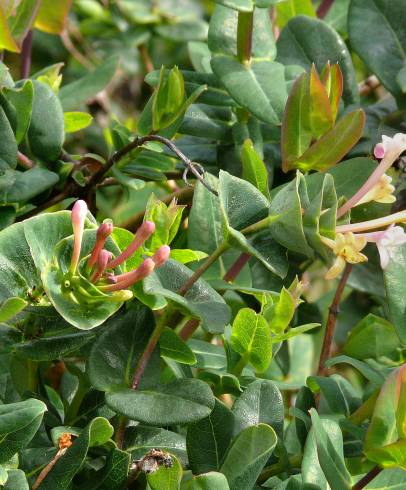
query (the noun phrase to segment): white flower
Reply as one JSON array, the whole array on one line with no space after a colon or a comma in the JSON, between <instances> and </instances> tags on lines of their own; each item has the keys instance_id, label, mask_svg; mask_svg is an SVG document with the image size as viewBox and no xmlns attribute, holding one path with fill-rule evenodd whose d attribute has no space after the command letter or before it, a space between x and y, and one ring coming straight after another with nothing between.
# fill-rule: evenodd
<instances>
[{"instance_id":1,"label":"white flower","mask_svg":"<svg viewBox=\"0 0 406 490\"><path fill-rule=\"evenodd\" d=\"M374 150L374 154L376 158L381 159L385 157L389 152L397 155L397 157L406 150L406 134L401 133L397 133L392 138L385 135L382 136L382 142L376 145Z\"/></svg>"},{"instance_id":2,"label":"white flower","mask_svg":"<svg viewBox=\"0 0 406 490\"><path fill-rule=\"evenodd\" d=\"M362 235L368 242L372 242L376 243L379 253L380 257L380 261L382 269L386 269L389 263L391 252L393 249L406 243L406 234L403 228L399 226L391 225L387 230L370 233L367 233Z\"/></svg>"}]
</instances>

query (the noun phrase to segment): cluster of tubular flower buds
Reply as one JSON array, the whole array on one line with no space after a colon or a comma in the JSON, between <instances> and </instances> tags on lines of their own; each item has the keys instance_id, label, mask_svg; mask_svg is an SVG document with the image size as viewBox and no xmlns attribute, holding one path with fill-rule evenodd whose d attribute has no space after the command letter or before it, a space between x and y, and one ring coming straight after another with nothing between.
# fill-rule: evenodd
<instances>
[{"instance_id":1,"label":"cluster of tubular flower buds","mask_svg":"<svg viewBox=\"0 0 406 490\"><path fill-rule=\"evenodd\" d=\"M346 263L355 264L369 260L361 251L368 242L375 243L379 251L381 267L384 269L388 266L393 249L406 243L406 234L403 228L394 224L399 223L406 223L406 210L381 218L359 223L337 226L335 241L322 236L323 243L331 249L336 256L336 260L325 276L329 279L336 278L343 270ZM360 188L337 212L337 218L342 217L355 206L372 201L383 203L390 203L395 201L393 194L395 189L391 182L391 178L385 173L406 149L406 134L398 133L393 138L382 136L382 143L377 144L374 151L375 157L382 160L372 174ZM385 227L386 229L370 232Z\"/></svg>"},{"instance_id":2,"label":"cluster of tubular flower buds","mask_svg":"<svg viewBox=\"0 0 406 490\"><path fill-rule=\"evenodd\" d=\"M109 251L104 248L106 242L113 231L113 225L111 221L106 221L99 226L96 233L96 240L92 251L86 263L85 270L90 282L97 286L100 291L104 293L123 291L151 274L153 270L163 265L169 257L170 247L166 245L161 246L151 257L145 259L136 269L120 274L115 274L114 270L132 256L151 236L155 230L155 224L150 221L144 222L137 231L132 242L121 254L116 257ZM85 220L88 210L86 203L79 199L73 206L71 217L74 238L73 249L69 271L70 276L74 275L79 263L83 237Z\"/></svg>"}]
</instances>

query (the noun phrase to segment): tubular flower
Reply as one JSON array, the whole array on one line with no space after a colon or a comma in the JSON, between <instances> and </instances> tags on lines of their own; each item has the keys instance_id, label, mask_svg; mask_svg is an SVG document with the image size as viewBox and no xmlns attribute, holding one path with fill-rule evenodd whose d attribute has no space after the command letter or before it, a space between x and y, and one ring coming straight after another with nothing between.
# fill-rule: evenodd
<instances>
[{"instance_id":1,"label":"tubular flower","mask_svg":"<svg viewBox=\"0 0 406 490\"><path fill-rule=\"evenodd\" d=\"M338 209L337 214L338 218L342 216L361 201L367 193L371 191L380 181L384 174L406 149L406 134L398 133L392 138L384 135L382 138L382 142L375 146L374 153L377 158L382 160L372 174L356 193L342 206Z\"/></svg>"},{"instance_id":2,"label":"tubular flower","mask_svg":"<svg viewBox=\"0 0 406 490\"><path fill-rule=\"evenodd\" d=\"M396 199L393 193L395 191L395 187L391 184L392 178L386 174L384 174L371 190L367 192L355 206L367 203L373 201L380 203L392 203L396 201Z\"/></svg>"},{"instance_id":3,"label":"tubular flower","mask_svg":"<svg viewBox=\"0 0 406 490\"><path fill-rule=\"evenodd\" d=\"M136 269L117 275L112 270L123 263L145 244L146 240L155 232L155 224L150 221L144 222L137 231L133 240L127 248L114 258L112 252L103 248L107 239L113 233L113 223L105 222L97 228L95 244L89 257L82 267L82 261L77 272L81 250L85 219L87 212L87 204L83 201L78 201L72 209L71 218L74 235L74 242L70 268L64 284L67 294L73 295L72 287L76 288L72 299L78 303L80 298L85 301L90 302L94 300L94 296L97 292L102 293L105 300L116 301L125 301L132 298L133 294L128 288L149 275L154 269L163 265L170 256L170 247L166 245L161 246L150 258L146 258ZM144 250L147 255L148 250Z\"/></svg>"},{"instance_id":4,"label":"tubular flower","mask_svg":"<svg viewBox=\"0 0 406 490\"><path fill-rule=\"evenodd\" d=\"M399 226L392 225L385 230L359 235L365 238L369 242L374 242L377 246L380 257L380 261L382 269L386 269L388 265L390 260L391 252L394 248L398 247L406 243L406 234L403 228Z\"/></svg>"},{"instance_id":5,"label":"tubular flower","mask_svg":"<svg viewBox=\"0 0 406 490\"><path fill-rule=\"evenodd\" d=\"M111 221L106 221L100 225L96 233L96 242L94 248L90 257L87 264L89 268L93 268L96 263L98 259L98 256L101 250L102 250L107 239L111 234L113 230L113 225Z\"/></svg>"},{"instance_id":6,"label":"tubular flower","mask_svg":"<svg viewBox=\"0 0 406 490\"><path fill-rule=\"evenodd\" d=\"M73 230L74 238L73 251L71 259L70 269L70 273L73 274L76 270L77 265L79 261L81 248L84 229L84 224L85 220L88 210L87 204L82 200L77 200L72 209L71 218Z\"/></svg>"},{"instance_id":7,"label":"tubular flower","mask_svg":"<svg viewBox=\"0 0 406 490\"><path fill-rule=\"evenodd\" d=\"M368 260L366 256L360 252L366 245L367 241L364 237L355 235L350 232L348 233L338 233L335 240L333 240L323 237L322 238L323 243L333 250L333 252L336 256L336 260L326 274L325 279L334 279L343 271L347 262L353 264L364 262Z\"/></svg>"},{"instance_id":8,"label":"tubular flower","mask_svg":"<svg viewBox=\"0 0 406 490\"><path fill-rule=\"evenodd\" d=\"M108 263L107 268L112 269L118 266L124 262L137 250L141 247L150 236L154 233L155 229L155 224L150 221L146 221L139 227L132 242L119 256Z\"/></svg>"}]
</instances>

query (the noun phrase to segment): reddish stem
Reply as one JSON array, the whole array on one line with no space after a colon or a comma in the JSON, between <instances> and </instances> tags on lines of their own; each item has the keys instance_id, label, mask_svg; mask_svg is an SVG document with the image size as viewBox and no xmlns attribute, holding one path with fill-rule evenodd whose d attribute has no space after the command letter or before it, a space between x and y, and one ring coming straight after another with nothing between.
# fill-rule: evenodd
<instances>
[{"instance_id":1,"label":"reddish stem","mask_svg":"<svg viewBox=\"0 0 406 490\"><path fill-rule=\"evenodd\" d=\"M239 274L243 268L248 262L251 257L250 254L244 253L244 252L240 254L240 255L223 277L224 280L228 282L234 281Z\"/></svg>"},{"instance_id":2,"label":"reddish stem","mask_svg":"<svg viewBox=\"0 0 406 490\"><path fill-rule=\"evenodd\" d=\"M382 470L383 469L378 466L376 466L370 470L367 474L352 487L352 490L360 490L362 489L376 477Z\"/></svg>"},{"instance_id":3,"label":"reddish stem","mask_svg":"<svg viewBox=\"0 0 406 490\"><path fill-rule=\"evenodd\" d=\"M32 45L32 38L33 34L31 30L27 33L22 45L21 58L21 79L25 79L29 77L31 65Z\"/></svg>"},{"instance_id":4,"label":"reddish stem","mask_svg":"<svg viewBox=\"0 0 406 490\"><path fill-rule=\"evenodd\" d=\"M326 16L329 10L333 4L334 2L334 0L323 0L317 10L317 16L322 19L323 18Z\"/></svg>"},{"instance_id":5,"label":"reddish stem","mask_svg":"<svg viewBox=\"0 0 406 490\"><path fill-rule=\"evenodd\" d=\"M332 303L329 308L329 313L327 321L325 335L319 361L318 372L317 371L318 376L324 376L326 370L325 363L331 354L331 350L337 318L339 310L339 306L343 292L352 269L352 265L347 263L342 276L340 280Z\"/></svg>"},{"instance_id":6,"label":"reddish stem","mask_svg":"<svg viewBox=\"0 0 406 490\"><path fill-rule=\"evenodd\" d=\"M182 329L179 333L179 337L183 340L185 341L189 339L197 329L199 325L200 321L196 319L191 319L184 325Z\"/></svg>"}]
</instances>

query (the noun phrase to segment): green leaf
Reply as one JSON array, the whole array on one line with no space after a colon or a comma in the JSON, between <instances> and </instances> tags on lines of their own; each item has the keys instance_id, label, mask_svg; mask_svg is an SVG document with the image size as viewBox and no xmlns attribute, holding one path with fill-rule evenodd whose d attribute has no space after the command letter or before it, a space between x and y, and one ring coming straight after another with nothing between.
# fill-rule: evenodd
<instances>
[{"instance_id":1,"label":"green leaf","mask_svg":"<svg viewBox=\"0 0 406 490\"><path fill-rule=\"evenodd\" d=\"M347 355L359 359L365 359L372 358L376 359L382 356L390 356L400 345L400 341L392 324L386 320L373 314L369 314L364 318L351 330L348 338L343 348L343 352Z\"/></svg>"},{"instance_id":2,"label":"green leaf","mask_svg":"<svg viewBox=\"0 0 406 490\"><path fill-rule=\"evenodd\" d=\"M253 487L261 471L275 448L277 441L277 437L273 429L264 423L259 425L246 428L237 436L229 450L222 466L221 471L227 478L230 487L234 490L251 490Z\"/></svg>"},{"instance_id":3,"label":"green leaf","mask_svg":"<svg viewBox=\"0 0 406 490\"><path fill-rule=\"evenodd\" d=\"M267 369L272 358L272 342L269 325L263 316L255 313L255 311L248 308L242 308L239 311L233 323L230 342L233 349L235 351L248 360L258 372L262 372Z\"/></svg>"},{"instance_id":4,"label":"green leaf","mask_svg":"<svg viewBox=\"0 0 406 490\"><path fill-rule=\"evenodd\" d=\"M219 470L232 438L234 425L234 418L232 412L221 402L216 400L214 408L208 417L188 426L186 440L189 464L192 471L196 474Z\"/></svg>"},{"instance_id":5,"label":"green leaf","mask_svg":"<svg viewBox=\"0 0 406 490\"><path fill-rule=\"evenodd\" d=\"M189 263L190 262L199 261L208 256L207 253L194 250L186 249L171 249L170 256L172 259L183 264Z\"/></svg>"},{"instance_id":6,"label":"green leaf","mask_svg":"<svg viewBox=\"0 0 406 490\"><path fill-rule=\"evenodd\" d=\"M32 80L25 80L21 86L11 88L5 87L1 90L7 99L12 105L15 111L14 117L15 123L15 137L18 144L22 142L28 130L31 120L34 96L34 90Z\"/></svg>"},{"instance_id":7,"label":"green leaf","mask_svg":"<svg viewBox=\"0 0 406 490\"><path fill-rule=\"evenodd\" d=\"M364 449L367 458L385 467L405 467L406 461L406 365L403 366L393 371L386 380L379 393L365 438Z\"/></svg>"},{"instance_id":8,"label":"green leaf","mask_svg":"<svg viewBox=\"0 0 406 490\"><path fill-rule=\"evenodd\" d=\"M15 10L15 15L9 18L9 24L14 40L18 42L19 47L21 47L22 43L28 32L31 28L37 14L40 4L40 0L24 0L18 4Z\"/></svg>"},{"instance_id":9,"label":"green leaf","mask_svg":"<svg viewBox=\"0 0 406 490\"><path fill-rule=\"evenodd\" d=\"M280 124L283 111L287 98L287 92L284 74L284 68L282 64L271 61L254 60L248 65L242 64L236 59L230 56L222 55L215 55L211 61L211 66L214 72L219 78L229 93L235 100L240 105L259 119L266 123L276 125ZM268 82L272 79L272 83Z\"/></svg>"},{"instance_id":10,"label":"green leaf","mask_svg":"<svg viewBox=\"0 0 406 490\"><path fill-rule=\"evenodd\" d=\"M3 488L3 490L29 490L29 485L24 471L17 469L7 470L8 479Z\"/></svg>"},{"instance_id":11,"label":"green leaf","mask_svg":"<svg viewBox=\"0 0 406 490\"><path fill-rule=\"evenodd\" d=\"M105 467L94 474L88 479L91 481L86 482L86 490L122 490L127 483L129 469L131 461L131 457L129 453L116 448L113 448L108 455L107 458Z\"/></svg>"},{"instance_id":12,"label":"green leaf","mask_svg":"<svg viewBox=\"0 0 406 490\"><path fill-rule=\"evenodd\" d=\"M270 215L278 218L270 227L270 233L275 240L286 248L302 255L313 256L313 251L310 247L305 237L302 220L302 209L306 209L309 205L305 180L302 174L298 173L295 180L284 186L280 190L276 189L269 211Z\"/></svg>"},{"instance_id":13,"label":"green leaf","mask_svg":"<svg viewBox=\"0 0 406 490\"><path fill-rule=\"evenodd\" d=\"M10 168L16 168L17 164L17 153L18 149L17 144L12 128L8 119L2 107L0 105L0 169L4 171Z\"/></svg>"},{"instance_id":14,"label":"green leaf","mask_svg":"<svg viewBox=\"0 0 406 490\"><path fill-rule=\"evenodd\" d=\"M352 479L345 465L342 449L342 444L332 441L328 433L324 428L322 421L314 408L310 409L310 413L314 430L313 433L317 450L317 454L320 466L330 486L331 486L338 490L350 490L352 487ZM334 423L330 419L329 423Z\"/></svg>"},{"instance_id":15,"label":"green leaf","mask_svg":"<svg viewBox=\"0 0 406 490\"><path fill-rule=\"evenodd\" d=\"M344 355L340 355L329 359L326 362L326 366L329 367L342 363L348 364L356 369L369 381L377 386L381 386L385 379L385 375L381 372L376 369L365 362Z\"/></svg>"},{"instance_id":16,"label":"green leaf","mask_svg":"<svg viewBox=\"0 0 406 490\"><path fill-rule=\"evenodd\" d=\"M243 178L254 185L268 200L270 197L268 183L268 173L264 163L256 151L251 140L246 140L244 143L242 153Z\"/></svg>"},{"instance_id":17,"label":"green leaf","mask_svg":"<svg viewBox=\"0 0 406 490\"><path fill-rule=\"evenodd\" d=\"M266 315L266 317L269 322L270 326L272 332L277 334L283 332L289 325L293 317L296 307L296 303L294 299L288 290L284 287L283 287L278 298L273 306L269 315Z\"/></svg>"},{"instance_id":18,"label":"green leaf","mask_svg":"<svg viewBox=\"0 0 406 490\"><path fill-rule=\"evenodd\" d=\"M12 36L7 20L7 16L4 10L4 6L0 6L0 48L1 50L5 49L9 51L16 52L20 52L19 48Z\"/></svg>"},{"instance_id":19,"label":"green leaf","mask_svg":"<svg viewBox=\"0 0 406 490\"><path fill-rule=\"evenodd\" d=\"M66 133L71 133L79 131L89 126L92 122L93 118L90 114L82 112L64 112L64 129Z\"/></svg>"},{"instance_id":20,"label":"green leaf","mask_svg":"<svg viewBox=\"0 0 406 490\"><path fill-rule=\"evenodd\" d=\"M330 470L334 467L334 460L337 460L341 466L344 460L343 447L343 438L341 430L337 422L327 419L320 419L317 428L314 424L308 434L305 445L302 466L302 471L303 483L312 485L323 490L327 490L329 486L320 460L323 459L324 468L327 464ZM334 450L331 450L331 457L327 456L332 443ZM318 429L322 430L322 434L318 434ZM321 449L319 453L319 446Z\"/></svg>"},{"instance_id":21,"label":"green leaf","mask_svg":"<svg viewBox=\"0 0 406 490\"><path fill-rule=\"evenodd\" d=\"M405 19L404 3L400 0L351 0L348 16L348 28L351 45L367 66L381 81L384 86L395 96L402 96L402 91L396 79L399 72L403 67L406 59L406 42L404 35L403 23ZM380 45L379 53L370 47Z\"/></svg>"},{"instance_id":22,"label":"green leaf","mask_svg":"<svg viewBox=\"0 0 406 490\"><path fill-rule=\"evenodd\" d=\"M277 5L276 9L277 13L277 25L281 28L283 28L289 20L299 15L304 15L312 17L316 17L316 13L312 4L311 0L287 0Z\"/></svg>"},{"instance_id":23,"label":"green leaf","mask_svg":"<svg viewBox=\"0 0 406 490\"><path fill-rule=\"evenodd\" d=\"M406 301L405 282L404 280L406 268L406 246L405 244L401 246L386 248L390 255L390 261L387 267L384 271L384 275L386 292L389 309L390 318L402 343L406 343L406 330L404 327L404 321L406 314Z\"/></svg>"},{"instance_id":24,"label":"green leaf","mask_svg":"<svg viewBox=\"0 0 406 490\"><path fill-rule=\"evenodd\" d=\"M63 31L72 2L72 0L59 0L56 6L52 0L42 0L39 12L35 22L35 27L50 34L59 34Z\"/></svg>"},{"instance_id":25,"label":"green leaf","mask_svg":"<svg viewBox=\"0 0 406 490\"><path fill-rule=\"evenodd\" d=\"M269 202L267 198L256 189L252 184L248 182L233 176L227 172L221 170L219 177L219 197L222 208L226 216L229 226L237 230L241 230L246 227L264 218L268 215Z\"/></svg>"},{"instance_id":26,"label":"green leaf","mask_svg":"<svg viewBox=\"0 0 406 490\"><path fill-rule=\"evenodd\" d=\"M203 328L212 333L221 333L228 322L230 317L230 310L223 298L202 279L199 279L188 291L183 297L176 293L180 289L192 275L192 271L185 266L170 259L165 264L144 280L144 289L145 293L161 296L174 302L194 316L201 319Z\"/></svg>"},{"instance_id":27,"label":"green leaf","mask_svg":"<svg viewBox=\"0 0 406 490\"><path fill-rule=\"evenodd\" d=\"M154 327L154 319L150 310L140 305L135 304L128 307L128 309L119 313L108 321L102 334L98 337L91 350L88 361L88 375L93 387L101 391L112 391L131 386L132 378L139 359L145 348ZM146 388L155 385L159 380L159 353L157 348L152 355L141 382L141 388Z\"/></svg>"},{"instance_id":28,"label":"green leaf","mask_svg":"<svg viewBox=\"0 0 406 490\"><path fill-rule=\"evenodd\" d=\"M296 161L307 149L310 145L312 137L310 131L307 127L308 112L306 103L308 95L308 74L303 74L297 79L292 88L288 98L282 122L281 145L283 170L286 172L291 168L290 163Z\"/></svg>"},{"instance_id":29,"label":"green leaf","mask_svg":"<svg viewBox=\"0 0 406 490\"><path fill-rule=\"evenodd\" d=\"M23 448L27 446L34 436L40 426L44 413L47 409L45 404L39 400L31 398L22 402L0 405L0 463L6 463L12 456Z\"/></svg>"},{"instance_id":30,"label":"green leaf","mask_svg":"<svg viewBox=\"0 0 406 490\"><path fill-rule=\"evenodd\" d=\"M242 12L252 12L254 9L254 1L252 0L216 0L216 3L220 4L231 9L233 9Z\"/></svg>"},{"instance_id":31,"label":"green leaf","mask_svg":"<svg viewBox=\"0 0 406 490\"><path fill-rule=\"evenodd\" d=\"M159 340L160 354L161 356L176 360L179 363L192 365L196 364L197 360L195 355L188 345L169 327L165 327L163 331Z\"/></svg>"},{"instance_id":32,"label":"green leaf","mask_svg":"<svg viewBox=\"0 0 406 490\"><path fill-rule=\"evenodd\" d=\"M64 139L64 120L62 108L59 100L51 88L46 84L35 79L33 82L34 89L34 93L31 122L28 131L28 139L31 150L36 157L48 162L53 162L58 158L61 152Z\"/></svg>"},{"instance_id":33,"label":"green leaf","mask_svg":"<svg viewBox=\"0 0 406 490\"><path fill-rule=\"evenodd\" d=\"M343 73L344 85L343 98L346 104L359 103L359 98L358 87L355 73L350 54L342 39L333 28L323 21L318 19L314 19L303 15L299 15L290 20L283 30L278 40L277 45L278 52L277 61L286 65L299 65L308 70L314 62L319 73L329 60L331 64L338 63Z\"/></svg>"},{"instance_id":34,"label":"green leaf","mask_svg":"<svg viewBox=\"0 0 406 490\"><path fill-rule=\"evenodd\" d=\"M258 379L248 385L244 391L235 401L232 410L235 417L235 426L234 433L237 434L243 429L263 423L271 426L279 437L283 438L284 410L282 395L276 385L271 380L260 380Z\"/></svg>"},{"instance_id":35,"label":"green leaf","mask_svg":"<svg viewBox=\"0 0 406 490\"><path fill-rule=\"evenodd\" d=\"M212 344L208 342L201 340L192 338L188 342L189 347L191 348L195 355L197 359L196 367L203 369L225 370L226 366L226 358L224 348L221 346Z\"/></svg>"},{"instance_id":36,"label":"green leaf","mask_svg":"<svg viewBox=\"0 0 406 490\"><path fill-rule=\"evenodd\" d=\"M406 66L404 66L399 72L396 77L396 80L401 89L402 93L406 93Z\"/></svg>"},{"instance_id":37,"label":"green leaf","mask_svg":"<svg viewBox=\"0 0 406 490\"><path fill-rule=\"evenodd\" d=\"M365 123L365 115L364 110L360 109L349 113L342 117L334 127L317 141L296 160L293 166L304 171L316 170L323 171L333 166L340 161L359 140L362 136Z\"/></svg>"},{"instance_id":38,"label":"green leaf","mask_svg":"<svg viewBox=\"0 0 406 490\"><path fill-rule=\"evenodd\" d=\"M152 106L152 126L154 131L170 126L180 115L185 98L184 81L182 74L176 66L175 66L165 78L164 66L162 67L160 75L160 81L157 89L154 95Z\"/></svg>"},{"instance_id":39,"label":"green leaf","mask_svg":"<svg viewBox=\"0 0 406 490\"><path fill-rule=\"evenodd\" d=\"M80 469L85 462L86 456L90 447L101 446L108 442L114 431L113 427L105 418L97 417L90 422L81 432L79 437L75 438L72 445L68 449L66 453L57 462L45 478L41 484L42 490L66 490L71 487L71 483L75 475Z\"/></svg>"},{"instance_id":40,"label":"green leaf","mask_svg":"<svg viewBox=\"0 0 406 490\"><path fill-rule=\"evenodd\" d=\"M181 379L158 387L153 391L136 390L126 389L106 394L106 402L111 409L133 420L152 425L164 426L177 424L182 425L197 421L208 416L213 409L215 400L211 391L207 384L197 379Z\"/></svg>"},{"instance_id":41,"label":"green leaf","mask_svg":"<svg viewBox=\"0 0 406 490\"><path fill-rule=\"evenodd\" d=\"M69 111L80 106L90 98L95 96L99 92L108 84L115 74L118 64L119 58L115 56L110 57L94 70L83 77L64 86L60 89L59 94L62 106L65 111Z\"/></svg>"},{"instance_id":42,"label":"green leaf","mask_svg":"<svg viewBox=\"0 0 406 490\"><path fill-rule=\"evenodd\" d=\"M23 172L11 170L6 170L0 178L0 182L4 184L4 188L0 190L0 202L7 203L21 203L26 202L57 184L59 180L59 175L44 168L35 167Z\"/></svg>"},{"instance_id":43,"label":"green leaf","mask_svg":"<svg viewBox=\"0 0 406 490\"><path fill-rule=\"evenodd\" d=\"M69 325L65 324L63 329L55 329L56 333L51 327L43 337L19 343L14 346L19 355L25 358L40 361L50 361L58 359L81 348L83 346L95 338L95 334L88 332L79 332L69 333ZM57 333L63 333L60 335Z\"/></svg>"},{"instance_id":44,"label":"green leaf","mask_svg":"<svg viewBox=\"0 0 406 490\"><path fill-rule=\"evenodd\" d=\"M149 487L153 490L179 490L180 482L182 478L182 467L179 461L175 456L171 455L172 466L168 468L164 465L160 465L157 470L147 474L147 479Z\"/></svg>"},{"instance_id":45,"label":"green leaf","mask_svg":"<svg viewBox=\"0 0 406 490\"><path fill-rule=\"evenodd\" d=\"M181 487L182 490L229 490L229 487L227 479L222 473L212 472L207 472L209 473L194 476L192 480L187 481L184 486Z\"/></svg>"},{"instance_id":46,"label":"green leaf","mask_svg":"<svg viewBox=\"0 0 406 490\"><path fill-rule=\"evenodd\" d=\"M24 299L17 297L10 297L3 302L0 306L0 322L6 322L11 319L26 307L29 304Z\"/></svg>"}]
</instances>

